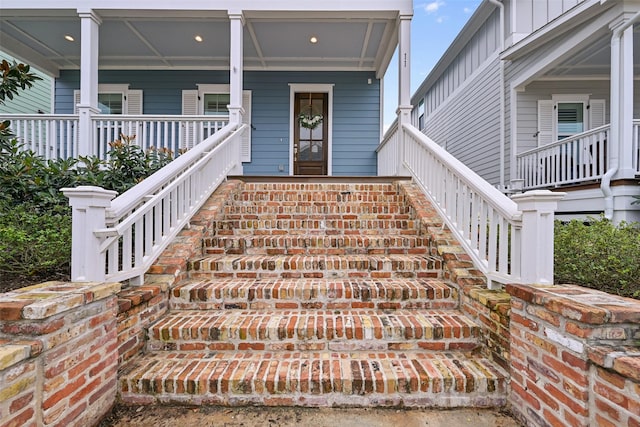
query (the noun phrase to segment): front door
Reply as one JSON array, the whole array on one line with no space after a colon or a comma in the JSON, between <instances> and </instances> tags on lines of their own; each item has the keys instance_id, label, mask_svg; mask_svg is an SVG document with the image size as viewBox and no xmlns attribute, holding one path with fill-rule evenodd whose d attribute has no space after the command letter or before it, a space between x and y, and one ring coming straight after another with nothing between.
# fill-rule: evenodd
<instances>
[{"instance_id":1,"label":"front door","mask_svg":"<svg viewBox=\"0 0 640 427\"><path fill-rule=\"evenodd\" d=\"M328 93L295 93L294 118L294 175L327 175L328 167Z\"/></svg>"}]
</instances>

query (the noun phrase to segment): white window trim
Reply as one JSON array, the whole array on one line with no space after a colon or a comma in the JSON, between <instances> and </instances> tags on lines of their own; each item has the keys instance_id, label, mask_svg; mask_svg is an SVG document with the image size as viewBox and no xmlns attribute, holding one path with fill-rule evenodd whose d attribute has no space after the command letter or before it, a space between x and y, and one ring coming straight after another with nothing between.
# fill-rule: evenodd
<instances>
[{"instance_id":1,"label":"white window trim","mask_svg":"<svg viewBox=\"0 0 640 427\"><path fill-rule=\"evenodd\" d=\"M204 95L209 94L230 94L230 85L226 84L197 84L198 90L198 115L204 115ZM219 116L225 116L223 113Z\"/></svg>"},{"instance_id":2,"label":"white window trim","mask_svg":"<svg viewBox=\"0 0 640 427\"><path fill-rule=\"evenodd\" d=\"M294 129L295 121L293 120L295 104L295 94L300 92L315 93L328 93L328 114L327 157L327 175L332 177L332 157L333 113L333 92L334 84L304 84L290 83L290 111L289 148L289 175L294 176L294 139L295 131Z\"/></svg>"},{"instance_id":3,"label":"white window trim","mask_svg":"<svg viewBox=\"0 0 640 427\"><path fill-rule=\"evenodd\" d=\"M553 129L552 140L556 142L559 138L558 133L558 110L557 108L559 103L583 103L583 132L584 132L591 128L589 121L589 114L588 107L590 98L590 94L552 94L553 108Z\"/></svg>"}]
</instances>

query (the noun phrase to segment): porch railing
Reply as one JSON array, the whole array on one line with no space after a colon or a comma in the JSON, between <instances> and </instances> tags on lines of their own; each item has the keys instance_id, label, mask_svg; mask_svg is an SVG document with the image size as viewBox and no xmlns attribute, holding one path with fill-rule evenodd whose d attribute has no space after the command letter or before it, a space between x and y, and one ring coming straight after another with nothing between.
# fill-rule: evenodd
<instances>
[{"instance_id":1,"label":"porch railing","mask_svg":"<svg viewBox=\"0 0 640 427\"><path fill-rule=\"evenodd\" d=\"M241 173L241 139L247 125L228 124L207 139L131 189L114 199L115 193L96 187L67 188L62 190L69 199L73 210L72 241L72 281L119 281L131 279L132 283L141 283L147 270L230 172Z\"/></svg>"},{"instance_id":2,"label":"porch railing","mask_svg":"<svg viewBox=\"0 0 640 427\"><path fill-rule=\"evenodd\" d=\"M175 154L191 149L198 143L204 140L228 124L228 117L190 116L144 115L136 116L103 115L92 116L94 144L98 157L105 159L110 148L108 144L113 141L120 139L121 135L135 136L133 142L145 150L152 148L169 150Z\"/></svg>"},{"instance_id":3,"label":"porch railing","mask_svg":"<svg viewBox=\"0 0 640 427\"><path fill-rule=\"evenodd\" d=\"M78 115L45 114L31 115L0 115L0 120L11 120L10 129L22 144L24 149L33 151L38 155L48 159L76 157L78 152Z\"/></svg>"},{"instance_id":4,"label":"porch railing","mask_svg":"<svg viewBox=\"0 0 640 427\"><path fill-rule=\"evenodd\" d=\"M564 194L541 190L514 196L518 203L507 197L410 124L405 124L399 128L391 129L378 150L379 169L398 172L400 168L405 168L429 199L473 261L475 266L484 273L491 287L492 282L509 283L553 283L553 213L557 206L557 202ZM390 152L400 153L399 163L391 164L394 156L389 156Z\"/></svg>"},{"instance_id":5,"label":"porch railing","mask_svg":"<svg viewBox=\"0 0 640 427\"><path fill-rule=\"evenodd\" d=\"M133 142L145 150L152 148L169 150L176 155L193 147L227 125L229 121L228 116L223 117L171 115L97 115L92 117L92 139L89 151L102 159L106 159L110 142L120 139L121 135L135 136ZM1 114L0 120L9 120L11 124L10 129L24 145L24 149L31 150L47 159L78 157L80 144L86 141L79 141L78 115L31 115Z\"/></svg>"},{"instance_id":6,"label":"porch railing","mask_svg":"<svg viewBox=\"0 0 640 427\"><path fill-rule=\"evenodd\" d=\"M599 179L606 173L608 167L607 154L607 142L611 125L606 125L552 143L544 146L521 153L516 156L516 163L518 178L522 180L524 190L531 189L577 183ZM638 126L634 125L634 129Z\"/></svg>"}]
</instances>

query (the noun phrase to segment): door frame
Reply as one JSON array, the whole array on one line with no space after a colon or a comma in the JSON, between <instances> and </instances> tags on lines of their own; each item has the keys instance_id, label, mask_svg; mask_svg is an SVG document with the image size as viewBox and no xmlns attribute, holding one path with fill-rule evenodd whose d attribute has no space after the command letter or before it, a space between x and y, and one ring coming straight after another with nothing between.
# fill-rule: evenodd
<instances>
[{"instance_id":1,"label":"door frame","mask_svg":"<svg viewBox=\"0 0 640 427\"><path fill-rule=\"evenodd\" d=\"M333 119L333 90L334 84L310 84L290 83L290 109L289 116L290 120L289 135L289 175L294 176L294 138L295 132L294 128L295 124L294 111L296 93L326 93L328 100L328 116L327 145L327 176L332 176L332 151Z\"/></svg>"}]
</instances>

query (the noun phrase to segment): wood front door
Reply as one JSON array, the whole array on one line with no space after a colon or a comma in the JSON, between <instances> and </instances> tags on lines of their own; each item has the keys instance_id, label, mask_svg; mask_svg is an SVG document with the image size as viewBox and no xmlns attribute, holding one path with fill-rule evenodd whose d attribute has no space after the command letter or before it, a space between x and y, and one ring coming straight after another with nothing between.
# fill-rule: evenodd
<instances>
[{"instance_id":1,"label":"wood front door","mask_svg":"<svg viewBox=\"0 0 640 427\"><path fill-rule=\"evenodd\" d=\"M294 156L294 175L327 175L328 169L328 93L295 93L294 102Z\"/></svg>"}]
</instances>

